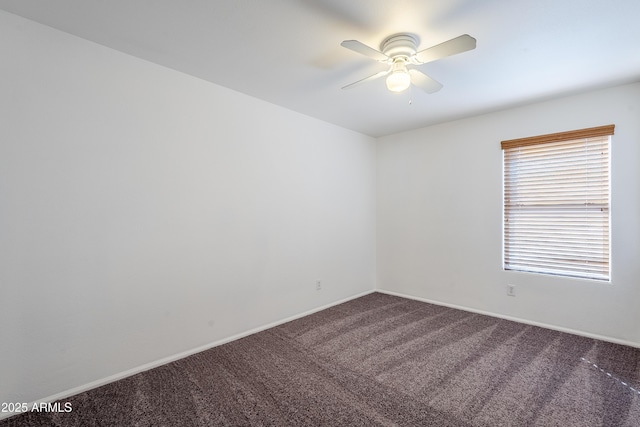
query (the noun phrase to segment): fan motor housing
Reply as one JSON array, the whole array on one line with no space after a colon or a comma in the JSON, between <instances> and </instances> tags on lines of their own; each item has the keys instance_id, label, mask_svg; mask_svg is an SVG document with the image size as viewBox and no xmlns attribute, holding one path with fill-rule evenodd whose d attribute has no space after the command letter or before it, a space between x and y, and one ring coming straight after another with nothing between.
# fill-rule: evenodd
<instances>
[{"instance_id":1,"label":"fan motor housing","mask_svg":"<svg viewBox=\"0 0 640 427\"><path fill-rule=\"evenodd\" d=\"M387 37L381 44L381 51L390 58L403 57L409 58L416 53L419 40L416 35L408 33L399 33Z\"/></svg>"}]
</instances>

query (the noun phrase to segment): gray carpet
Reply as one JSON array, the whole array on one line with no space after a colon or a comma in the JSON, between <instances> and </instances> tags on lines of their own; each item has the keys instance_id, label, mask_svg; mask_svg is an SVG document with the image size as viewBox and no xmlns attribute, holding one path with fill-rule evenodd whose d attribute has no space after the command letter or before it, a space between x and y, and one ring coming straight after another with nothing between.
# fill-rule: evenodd
<instances>
[{"instance_id":1,"label":"gray carpet","mask_svg":"<svg viewBox=\"0 0 640 427\"><path fill-rule=\"evenodd\" d=\"M366 426L640 426L640 350L379 293L375 293L268 330L61 401L71 403L73 410L68 413L27 413L0 422L0 426Z\"/></svg>"}]
</instances>

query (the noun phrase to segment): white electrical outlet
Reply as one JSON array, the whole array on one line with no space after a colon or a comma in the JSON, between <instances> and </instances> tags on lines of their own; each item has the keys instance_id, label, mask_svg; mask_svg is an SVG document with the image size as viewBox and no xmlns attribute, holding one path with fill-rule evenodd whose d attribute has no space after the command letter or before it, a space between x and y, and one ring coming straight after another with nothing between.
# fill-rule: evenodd
<instances>
[{"instance_id":1,"label":"white electrical outlet","mask_svg":"<svg viewBox=\"0 0 640 427\"><path fill-rule=\"evenodd\" d=\"M515 285L511 284L508 284L507 287L507 295L510 296L516 296L515 291Z\"/></svg>"},{"instance_id":2,"label":"white electrical outlet","mask_svg":"<svg viewBox=\"0 0 640 427\"><path fill-rule=\"evenodd\" d=\"M321 280L317 280L316 283L316 290L319 291L322 289L322 285Z\"/></svg>"}]
</instances>

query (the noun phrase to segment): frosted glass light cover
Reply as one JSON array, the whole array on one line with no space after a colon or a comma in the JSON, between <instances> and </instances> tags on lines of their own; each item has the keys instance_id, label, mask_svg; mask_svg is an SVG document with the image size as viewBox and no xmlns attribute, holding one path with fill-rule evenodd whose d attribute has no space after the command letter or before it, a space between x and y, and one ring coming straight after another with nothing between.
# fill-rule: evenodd
<instances>
[{"instance_id":1,"label":"frosted glass light cover","mask_svg":"<svg viewBox=\"0 0 640 427\"><path fill-rule=\"evenodd\" d=\"M386 81L386 85L389 90L395 92L401 92L405 90L410 86L411 82L411 78L407 71L405 70L401 71L394 71L387 77Z\"/></svg>"}]
</instances>

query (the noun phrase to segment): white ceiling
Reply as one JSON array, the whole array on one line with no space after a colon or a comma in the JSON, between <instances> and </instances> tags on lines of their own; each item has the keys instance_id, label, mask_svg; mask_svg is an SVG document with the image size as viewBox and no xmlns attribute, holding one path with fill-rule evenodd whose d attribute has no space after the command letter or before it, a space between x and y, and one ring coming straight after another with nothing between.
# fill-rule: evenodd
<instances>
[{"instance_id":1,"label":"white ceiling","mask_svg":"<svg viewBox=\"0 0 640 427\"><path fill-rule=\"evenodd\" d=\"M640 0L251 0L0 0L1 9L92 41L364 134L380 136L584 90L640 80ZM477 38L477 49L421 66L422 71L444 84L442 91L429 95L415 88L401 94L387 92L383 78L349 90L340 90L342 86L384 69L383 65L339 46L344 39L356 39L377 49L386 36L399 32L415 33L421 40L419 51L465 33Z\"/></svg>"}]
</instances>

